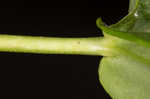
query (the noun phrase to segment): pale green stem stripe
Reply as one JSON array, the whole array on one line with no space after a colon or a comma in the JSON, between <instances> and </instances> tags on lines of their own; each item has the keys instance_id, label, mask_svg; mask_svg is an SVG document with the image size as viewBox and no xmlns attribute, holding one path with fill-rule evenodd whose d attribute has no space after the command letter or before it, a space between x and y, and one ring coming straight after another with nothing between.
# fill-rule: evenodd
<instances>
[{"instance_id":1,"label":"pale green stem stripe","mask_svg":"<svg viewBox=\"0 0 150 99\"><path fill-rule=\"evenodd\" d=\"M33 53L37 53L54 54L72 54L89 55L106 55L104 54L108 53L108 48L105 47L103 41L104 41L103 37L99 37L81 38L67 38L49 37L42 37L24 36L6 35L0 35L0 51L5 52L18 52Z\"/></svg>"}]
</instances>

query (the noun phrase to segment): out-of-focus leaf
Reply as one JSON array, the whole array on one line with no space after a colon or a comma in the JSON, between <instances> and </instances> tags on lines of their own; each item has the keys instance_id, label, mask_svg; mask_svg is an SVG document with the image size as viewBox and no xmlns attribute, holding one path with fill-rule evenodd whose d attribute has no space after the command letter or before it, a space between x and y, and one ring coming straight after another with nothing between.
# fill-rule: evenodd
<instances>
[{"instance_id":1,"label":"out-of-focus leaf","mask_svg":"<svg viewBox=\"0 0 150 99\"><path fill-rule=\"evenodd\" d=\"M129 12L130 13L117 23L112 25L108 26L105 25L100 18L97 21L97 26L103 31L104 35L105 38L109 37L109 39L112 38L114 42L114 48L115 54L112 56L104 56L100 64L99 73L99 75L100 81L105 89L113 99L150 99L150 69L150 0L130 0Z\"/></svg>"}]
</instances>

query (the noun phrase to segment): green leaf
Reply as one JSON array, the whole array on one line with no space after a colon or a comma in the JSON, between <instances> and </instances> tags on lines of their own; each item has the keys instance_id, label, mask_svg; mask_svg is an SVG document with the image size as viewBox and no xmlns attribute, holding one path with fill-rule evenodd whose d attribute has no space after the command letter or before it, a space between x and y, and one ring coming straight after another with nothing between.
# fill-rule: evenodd
<instances>
[{"instance_id":1,"label":"green leaf","mask_svg":"<svg viewBox=\"0 0 150 99\"><path fill-rule=\"evenodd\" d=\"M150 81L149 79L150 75L150 64L145 64L142 62L134 59L134 58L127 56L123 56L123 55L121 56L111 57L107 57L103 58L101 62L100 77L101 82L106 90L111 96L114 99L150 99L150 85L149 87Z\"/></svg>"},{"instance_id":2,"label":"green leaf","mask_svg":"<svg viewBox=\"0 0 150 99\"><path fill-rule=\"evenodd\" d=\"M112 37L116 42L116 48L115 46L116 53L117 54L113 56L109 56L103 57L103 58L100 64L99 73L100 77L99 78L104 88L110 95L113 99L150 99L150 78L149 80L150 74L150 48L144 47L139 45L138 47L136 43L128 41L126 41L122 39L114 37Z\"/></svg>"},{"instance_id":3,"label":"green leaf","mask_svg":"<svg viewBox=\"0 0 150 99\"><path fill-rule=\"evenodd\" d=\"M99 73L99 78L104 88L109 94L113 99L150 99L150 69L150 0L130 0L129 12L130 13L117 23L109 26L107 26L103 23L101 19L97 19L97 26L103 31L105 39L106 38L108 37L114 40L114 52L113 56L104 56L100 64Z\"/></svg>"},{"instance_id":4,"label":"green leaf","mask_svg":"<svg viewBox=\"0 0 150 99\"><path fill-rule=\"evenodd\" d=\"M101 29L103 30L104 34L112 35L123 39L133 41L138 44L141 44L145 46L150 47L150 38L149 40L150 34L150 5L150 0L130 0L130 3L129 14L126 16L121 20L117 23L110 26L105 26L101 19L99 17L97 20L97 26Z\"/></svg>"}]
</instances>

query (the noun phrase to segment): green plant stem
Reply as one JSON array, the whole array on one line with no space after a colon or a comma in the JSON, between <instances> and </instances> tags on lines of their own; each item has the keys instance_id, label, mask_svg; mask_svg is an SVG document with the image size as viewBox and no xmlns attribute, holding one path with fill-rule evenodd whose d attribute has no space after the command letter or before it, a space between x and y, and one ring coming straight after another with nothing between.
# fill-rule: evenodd
<instances>
[{"instance_id":1,"label":"green plant stem","mask_svg":"<svg viewBox=\"0 0 150 99\"><path fill-rule=\"evenodd\" d=\"M89 55L107 55L109 52L107 47L105 43L105 39L102 37L98 37L80 38L69 38L51 37L42 37L24 36L6 35L0 35L0 51L5 52L18 52L33 53L37 53L54 54L72 54Z\"/></svg>"}]
</instances>

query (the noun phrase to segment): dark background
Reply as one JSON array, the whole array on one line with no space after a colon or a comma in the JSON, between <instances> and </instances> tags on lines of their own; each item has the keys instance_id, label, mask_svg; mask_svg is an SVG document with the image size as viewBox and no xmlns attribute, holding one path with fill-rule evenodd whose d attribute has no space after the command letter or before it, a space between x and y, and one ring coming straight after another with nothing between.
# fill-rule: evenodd
<instances>
[{"instance_id":1,"label":"dark background","mask_svg":"<svg viewBox=\"0 0 150 99\"><path fill-rule=\"evenodd\" d=\"M20 98L25 97L32 95L32 98L37 97L41 97L42 99L48 95L48 98L57 99L59 97L63 98L76 99L111 99L108 95L104 90L100 84L98 78L98 67L100 60L103 57L97 56L71 55L48 55L21 53L4 53L0 52L1 72L1 80L2 84L1 87L4 87L3 92L10 92L5 96L18 97ZM12 0L13 1L8 1L0 2L0 33L3 34L26 35L41 36L66 37L89 37L102 36L101 30L96 27L96 18L100 17L109 25L115 23L127 14L128 6L128 0L67 0L56 1L52 0L47 1L45 0L38 1L24 0L20 0L16 1Z\"/></svg>"}]
</instances>

